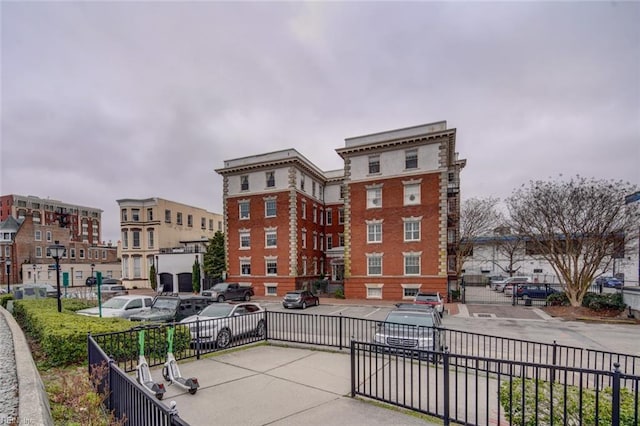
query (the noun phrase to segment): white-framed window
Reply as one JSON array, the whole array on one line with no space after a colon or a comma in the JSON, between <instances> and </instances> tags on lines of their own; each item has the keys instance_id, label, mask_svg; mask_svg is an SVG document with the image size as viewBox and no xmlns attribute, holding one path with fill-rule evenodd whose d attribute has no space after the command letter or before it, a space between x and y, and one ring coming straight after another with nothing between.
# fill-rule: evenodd
<instances>
[{"instance_id":1,"label":"white-framed window","mask_svg":"<svg viewBox=\"0 0 640 426\"><path fill-rule=\"evenodd\" d=\"M206 218L202 217L201 218L201 229L204 230L206 229Z\"/></svg>"},{"instance_id":2,"label":"white-framed window","mask_svg":"<svg viewBox=\"0 0 640 426\"><path fill-rule=\"evenodd\" d=\"M340 199L344 199L346 194L346 185L341 185L340 188Z\"/></svg>"},{"instance_id":3,"label":"white-framed window","mask_svg":"<svg viewBox=\"0 0 640 426\"><path fill-rule=\"evenodd\" d=\"M338 213L338 224L344 224L345 220L345 212L344 208L339 208Z\"/></svg>"},{"instance_id":4,"label":"white-framed window","mask_svg":"<svg viewBox=\"0 0 640 426\"><path fill-rule=\"evenodd\" d=\"M171 223L171 214L172 216L171 210L167 209L165 211L165 223Z\"/></svg>"},{"instance_id":5,"label":"white-framed window","mask_svg":"<svg viewBox=\"0 0 640 426\"><path fill-rule=\"evenodd\" d=\"M35 251L35 255L37 258L41 258L42 256L42 247L38 246L36 246Z\"/></svg>"},{"instance_id":6,"label":"white-framed window","mask_svg":"<svg viewBox=\"0 0 640 426\"><path fill-rule=\"evenodd\" d=\"M372 276L378 276L382 275L382 254L378 253L366 253L367 261L367 275Z\"/></svg>"},{"instance_id":7,"label":"white-framed window","mask_svg":"<svg viewBox=\"0 0 640 426\"><path fill-rule=\"evenodd\" d=\"M313 243L313 249L316 250L317 250L318 246L317 240L318 238L317 232L315 230L313 233L313 240L312 245Z\"/></svg>"},{"instance_id":8,"label":"white-framed window","mask_svg":"<svg viewBox=\"0 0 640 426\"><path fill-rule=\"evenodd\" d=\"M154 220L153 209L154 208L147 208L147 221L152 221Z\"/></svg>"},{"instance_id":9,"label":"white-framed window","mask_svg":"<svg viewBox=\"0 0 640 426\"><path fill-rule=\"evenodd\" d=\"M377 283L375 284L365 284L366 288L367 299L382 299L383 297L383 288L384 284L381 284Z\"/></svg>"},{"instance_id":10,"label":"white-framed window","mask_svg":"<svg viewBox=\"0 0 640 426\"><path fill-rule=\"evenodd\" d=\"M420 183L411 183L404 185L404 205L419 205L421 202L420 186L421 187Z\"/></svg>"},{"instance_id":11,"label":"white-framed window","mask_svg":"<svg viewBox=\"0 0 640 426\"><path fill-rule=\"evenodd\" d=\"M108 251L104 250L102 252L102 259L105 260L107 259L107 252Z\"/></svg>"},{"instance_id":12,"label":"white-framed window","mask_svg":"<svg viewBox=\"0 0 640 426\"><path fill-rule=\"evenodd\" d=\"M274 198L270 198L265 200L265 217L276 217L276 212L277 214L276 207L276 199Z\"/></svg>"},{"instance_id":13,"label":"white-framed window","mask_svg":"<svg viewBox=\"0 0 640 426\"><path fill-rule=\"evenodd\" d=\"M240 275L247 276L251 275L251 258L240 258Z\"/></svg>"},{"instance_id":14,"label":"white-framed window","mask_svg":"<svg viewBox=\"0 0 640 426\"><path fill-rule=\"evenodd\" d=\"M270 172L266 172L266 187L270 188L275 187L275 176L273 171L268 171Z\"/></svg>"},{"instance_id":15,"label":"white-framed window","mask_svg":"<svg viewBox=\"0 0 640 426\"><path fill-rule=\"evenodd\" d=\"M127 249L128 247L128 232L129 231L125 230L123 231L122 232L122 248Z\"/></svg>"},{"instance_id":16,"label":"white-framed window","mask_svg":"<svg viewBox=\"0 0 640 426\"><path fill-rule=\"evenodd\" d=\"M70 258L75 259L76 257L76 250L75 248L71 248L70 251Z\"/></svg>"},{"instance_id":17,"label":"white-framed window","mask_svg":"<svg viewBox=\"0 0 640 426\"><path fill-rule=\"evenodd\" d=\"M421 252L411 252L407 253L403 253L404 259L404 275L420 275L420 269Z\"/></svg>"},{"instance_id":18,"label":"white-framed window","mask_svg":"<svg viewBox=\"0 0 640 426\"><path fill-rule=\"evenodd\" d=\"M376 186L377 187L367 188L367 208L382 208L382 187Z\"/></svg>"},{"instance_id":19,"label":"white-framed window","mask_svg":"<svg viewBox=\"0 0 640 426\"><path fill-rule=\"evenodd\" d=\"M187 217L187 226L189 227L193 227L193 216L192 214L188 214Z\"/></svg>"},{"instance_id":20,"label":"white-framed window","mask_svg":"<svg viewBox=\"0 0 640 426\"><path fill-rule=\"evenodd\" d=\"M148 248L153 249L154 247L154 231L153 229L149 229L147 232Z\"/></svg>"},{"instance_id":21,"label":"white-framed window","mask_svg":"<svg viewBox=\"0 0 640 426\"><path fill-rule=\"evenodd\" d=\"M76 270L74 276L75 279L80 280L83 278L83 271L81 270Z\"/></svg>"},{"instance_id":22,"label":"white-framed window","mask_svg":"<svg viewBox=\"0 0 640 426\"><path fill-rule=\"evenodd\" d=\"M266 275L277 275L277 258L265 258L265 265Z\"/></svg>"},{"instance_id":23,"label":"white-framed window","mask_svg":"<svg viewBox=\"0 0 640 426\"><path fill-rule=\"evenodd\" d=\"M417 149L411 149L406 151L405 152L405 169L414 169L418 168L418 153Z\"/></svg>"},{"instance_id":24,"label":"white-framed window","mask_svg":"<svg viewBox=\"0 0 640 426\"><path fill-rule=\"evenodd\" d=\"M307 245L307 233L306 229L302 229L301 232L301 245L303 249L306 249Z\"/></svg>"},{"instance_id":25,"label":"white-framed window","mask_svg":"<svg viewBox=\"0 0 640 426\"><path fill-rule=\"evenodd\" d=\"M330 208L329 207L326 211L326 225L332 225L332 209Z\"/></svg>"},{"instance_id":26,"label":"white-framed window","mask_svg":"<svg viewBox=\"0 0 640 426\"><path fill-rule=\"evenodd\" d=\"M271 230L271 229L265 231L265 247L268 248L276 248L277 246L277 231L275 230Z\"/></svg>"},{"instance_id":27,"label":"white-framed window","mask_svg":"<svg viewBox=\"0 0 640 426\"><path fill-rule=\"evenodd\" d=\"M416 295L417 295L420 290L421 285L419 284L401 284L401 286L403 290L403 299L406 300L414 300Z\"/></svg>"},{"instance_id":28,"label":"white-framed window","mask_svg":"<svg viewBox=\"0 0 640 426\"><path fill-rule=\"evenodd\" d=\"M316 182L314 181L312 181L312 196L315 197L316 197Z\"/></svg>"},{"instance_id":29,"label":"white-framed window","mask_svg":"<svg viewBox=\"0 0 640 426\"><path fill-rule=\"evenodd\" d=\"M379 155L375 155L373 156L369 156L368 158L369 174L379 174L380 172L380 157Z\"/></svg>"},{"instance_id":30,"label":"white-framed window","mask_svg":"<svg viewBox=\"0 0 640 426\"><path fill-rule=\"evenodd\" d=\"M305 200L302 200L301 205L301 215L302 219L306 219L306 208L307 204Z\"/></svg>"},{"instance_id":31,"label":"white-framed window","mask_svg":"<svg viewBox=\"0 0 640 426\"><path fill-rule=\"evenodd\" d=\"M338 236L338 246L340 247L344 247L345 243L345 240L344 233L339 233Z\"/></svg>"},{"instance_id":32,"label":"white-framed window","mask_svg":"<svg viewBox=\"0 0 640 426\"><path fill-rule=\"evenodd\" d=\"M249 189L249 176L247 175L244 175L240 176L241 187L241 191L248 191Z\"/></svg>"},{"instance_id":33,"label":"white-framed window","mask_svg":"<svg viewBox=\"0 0 640 426\"><path fill-rule=\"evenodd\" d=\"M85 253L84 249L79 249L79 257L80 259L84 259L85 257Z\"/></svg>"},{"instance_id":34,"label":"white-framed window","mask_svg":"<svg viewBox=\"0 0 640 426\"><path fill-rule=\"evenodd\" d=\"M128 214L127 209L122 209L121 212L121 219L123 222L127 222L128 220Z\"/></svg>"},{"instance_id":35,"label":"white-framed window","mask_svg":"<svg viewBox=\"0 0 640 426\"><path fill-rule=\"evenodd\" d=\"M324 234L321 233L319 236L319 244L320 246L319 248L322 252L324 249Z\"/></svg>"},{"instance_id":36,"label":"white-framed window","mask_svg":"<svg viewBox=\"0 0 640 426\"><path fill-rule=\"evenodd\" d=\"M374 221L366 221L367 225L367 243L382 243L382 220L376 220Z\"/></svg>"},{"instance_id":37,"label":"white-framed window","mask_svg":"<svg viewBox=\"0 0 640 426\"><path fill-rule=\"evenodd\" d=\"M312 263L313 267L313 275L318 275L318 263L317 258L314 258Z\"/></svg>"},{"instance_id":38,"label":"white-framed window","mask_svg":"<svg viewBox=\"0 0 640 426\"><path fill-rule=\"evenodd\" d=\"M176 224L178 225L182 225L183 223L183 217L182 212L177 212L176 220Z\"/></svg>"},{"instance_id":39,"label":"white-framed window","mask_svg":"<svg viewBox=\"0 0 640 426\"><path fill-rule=\"evenodd\" d=\"M248 200L238 201L239 211L239 218L242 220L248 220L250 217L250 203Z\"/></svg>"},{"instance_id":40,"label":"white-framed window","mask_svg":"<svg viewBox=\"0 0 640 426\"><path fill-rule=\"evenodd\" d=\"M208 228L211 232L213 229L214 223L213 219L209 219L208 222Z\"/></svg>"},{"instance_id":41,"label":"white-framed window","mask_svg":"<svg viewBox=\"0 0 640 426\"><path fill-rule=\"evenodd\" d=\"M421 225L421 218L416 218L413 217L409 218L403 218L404 226L404 242L415 241L420 241L421 237L420 238L421 231L420 233L421 228L420 223Z\"/></svg>"},{"instance_id":42,"label":"white-framed window","mask_svg":"<svg viewBox=\"0 0 640 426\"><path fill-rule=\"evenodd\" d=\"M41 241L42 239L42 234L41 230L35 230L35 232L34 237L35 241Z\"/></svg>"},{"instance_id":43,"label":"white-framed window","mask_svg":"<svg viewBox=\"0 0 640 426\"><path fill-rule=\"evenodd\" d=\"M240 249L250 249L250 232L248 231L243 231L239 233L240 243Z\"/></svg>"},{"instance_id":44,"label":"white-framed window","mask_svg":"<svg viewBox=\"0 0 640 426\"><path fill-rule=\"evenodd\" d=\"M50 231L46 231L46 238L47 242L51 242L52 240L52 232Z\"/></svg>"},{"instance_id":45,"label":"white-framed window","mask_svg":"<svg viewBox=\"0 0 640 426\"><path fill-rule=\"evenodd\" d=\"M132 220L135 222L139 222L140 220L140 209L132 209Z\"/></svg>"},{"instance_id":46,"label":"white-framed window","mask_svg":"<svg viewBox=\"0 0 640 426\"><path fill-rule=\"evenodd\" d=\"M265 290L265 295L268 296L277 296L277 288L278 284L276 283L266 283L264 284Z\"/></svg>"},{"instance_id":47,"label":"white-framed window","mask_svg":"<svg viewBox=\"0 0 640 426\"><path fill-rule=\"evenodd\" d=\"M141 247L140 242L140 231L138 230L132 230L133 246L133 248L139 249Z\"/></svg>"},{"instance_id":48,"label":"white-framed window","mask_svg":"<svg viewBox=\"0 0 640 426\"><path fill-rule=\"evenodd\" d=\"M307 274L307 258L306 256L302 256L301 260L302 266L302 271L301 275L306 276Z\"/></svg>"},{"instance_id":49,"label":"white-framed window","mask_svg":"<svg viewBox=\"0 0 640 426\"><path fill-rule=\"evenodd\" d=\"M304 193L305 191L305 175L303 174L301 174L300 187L300 188Z\"/></svg>"},{"instance_id":50,"label":"white-framed window","mask_svg":"<svg viewBox=\"0 0 640 426\"><path fill-rule=\"evenodd\" d=\"M313 223L317 223L317 215L318 211L317 210L317 206L315 205L314 204L312 209L313 219Z\"/></svg>"},{"instance_id":51,"label":"white-framed window","mask_svg":"<svg viewBox=\"0 0 640 426\"><path fill-rule=\"evenodd\" d=\"M141 278L142 276L141 272L142 270L141 265L142 261L142 257L140 256L134 256L133 259L133 277L134 279Z\"/></svg>"},{"instance_id":52,"label":"white-framed window","mask_svg":"<svg viewBox=\"0 0 640 426\"><path fill-rule=\"evenodd\" d=\"M327 243L327 250L332 249L333 247L333 243L332 239L333 235L330 234L326 236Z\"/></svg>"}]
</instances>

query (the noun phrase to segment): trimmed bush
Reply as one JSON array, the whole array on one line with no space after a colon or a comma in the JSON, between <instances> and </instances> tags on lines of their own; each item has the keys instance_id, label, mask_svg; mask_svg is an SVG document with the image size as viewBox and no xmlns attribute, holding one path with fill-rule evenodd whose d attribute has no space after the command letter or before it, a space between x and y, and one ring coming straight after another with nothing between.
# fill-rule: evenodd
<instances>
[{"instance_id":1,"label":"trimmed bush","mask_svg":"<svg viewBox=\"0 0 640 426\"><path fill-rule=\"evenodd\" d=\"M621 293L607 293L603 294L591 293L587 293L584 297L581 305L597 311L608 310L613 310L622 311L626 306L623 300L623 297Z\"/></svg>"},{"instance_id":2,"label":"trimmed bush","mask_svg":"<svg viewBox=\"0 0 640 426\"><path fill-rule=\"evenodd\" d=\"M9 300L13 300L13 295L11 294L2 294L4 295L0 295L0 305L6 309Z\"/></svg>"},{"instance_id":3,"label":"trimmed bush","mask_svg":"<svg viewBox=\"0 0 640 426\"><path fill-rule=\"evenodd\" d=\"M559 293L554 293L550 294L547 298L547 300L550 306L568 306L570 303L568 298L565 292L557 292Z\"/></svg>"}]
</instances>

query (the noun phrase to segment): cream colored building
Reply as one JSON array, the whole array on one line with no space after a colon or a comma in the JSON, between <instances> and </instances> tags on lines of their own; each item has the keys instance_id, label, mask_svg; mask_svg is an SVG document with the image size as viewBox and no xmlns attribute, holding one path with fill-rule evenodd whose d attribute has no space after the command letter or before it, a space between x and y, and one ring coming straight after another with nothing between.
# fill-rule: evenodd
<instances>
[{"instance_id":1,"label":"cream colored building","mask_svg":"<svg viewBox=\"0 0 640 426\"><path fill-rule=\"evenodd\" d=\"M120 224L121 232L120 255L122 262L122 281L128 287L149 288L149 270L160 253L167 253L184 250L188 243L195 241L208 241L218 231L222 231L223 221L222 215L184 204L154 197L145 199L123 199L117 200L120 208Z\"/></svg>"}]
</instances>

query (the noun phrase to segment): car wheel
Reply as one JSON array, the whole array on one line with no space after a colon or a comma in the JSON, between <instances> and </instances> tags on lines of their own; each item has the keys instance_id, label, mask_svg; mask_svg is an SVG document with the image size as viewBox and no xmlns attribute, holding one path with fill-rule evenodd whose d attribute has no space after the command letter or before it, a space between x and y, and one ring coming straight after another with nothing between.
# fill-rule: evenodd
<instances>
[{"instance_id":1,"label":"car wheel","mask_svg":"<svg viewBox=\"0 0 640 426\"><path fill-rule=\"evenodd\" d=\"M250 302L250 294L248 293L246 293L244 297L244 300L248 302L249 300Z\"/></svg>"},{"instance_id":2,"label":"car wheel","mask_svg":"<svg viewBox=\"0 0 640 426\"><path fill-rule=\"evenodd\" d=\"M225 300L224 296L220 295L219 297L218 295L217 302L221 303L225 301Z\"/></svg>"},{"instance_id":3,"label":"car wheel","mask_svg":"<svg viewBox=\"0 0 640 426\"><path fill-rule=\"evenodd\" d=\"M222 329L218 334L216 338L216 345L218 349L222 349L226 348L230 345L231 337L231 333L229 329Z\"/></svg>"},{"instance_id":4,"label":"car wheel","mask_svg":"<svg viewBox=\"0 0 640 426\"><path fill-rule=\"evenodd\" d=\"M305 308L306 310L307 305L305 301L303 301L302 306L303 311Z\"/></svg>"},{"instance_id":5,"label":"car wheel","mask_svg":"<svg viewBox=\"0 0 640 426\"><path fill-rule=\"evenodd\" d=\"M265 335L265 324L263 320L260 320L256 328L255 333L256 337L258 337L263 338Z\"/></svg>"}]
</instances>

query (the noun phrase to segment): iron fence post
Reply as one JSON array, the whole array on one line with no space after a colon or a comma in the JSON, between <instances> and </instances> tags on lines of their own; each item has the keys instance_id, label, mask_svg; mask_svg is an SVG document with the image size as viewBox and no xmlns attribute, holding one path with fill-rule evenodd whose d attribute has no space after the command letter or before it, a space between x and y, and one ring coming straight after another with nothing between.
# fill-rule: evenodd
<instances>
[{"instance_id":1,"label":"iron fence post","mask_svg":"<svg viewBox=\"0 0 640 426\"><path fill-rule=\"evenodd\" d=\"M612 380L612 426L620 426L620 385L621 373L619 369L620 365L617 361L614 365L614 368Z\"/></svg>"},{"instance_id":2,"label":"iron fence post","mask_svg":"<svg viewBox=\"0 0 640 426\"><path fill-rule=\"evenodd\" d=\"M199 318L200 317L196 316L196 359L199 360L201 359L201 350L200 331L200 323Z\"/></svg>"},{"instance_id":3,"label":"iron fence post","mask_svg":"<svg viewBox=\"0 0 640 426\"><path fill-rule=\"evenodd\" d=\"M447 347L442 353L443 367L443 402L444 406L443 419L443 426L450 426L450 394L450 386L449 363L449 352Z\"/></svg>"},{"instance_id":4,"label":"iron fence post","mask_svg":"<svg viewBox=\"0 0 640 426\"><path fill-rule=\"evenodd\" d=\"M267 341L268 339L268 333L269 325L268 316L268 312L265 308L264 315L264 336L264 340Z\"/></svg>"},{"instance_id":5,"label":"iron fence post","mask_svg":"<svg viewBox=\"0 0 640 426\"><path fill-rule=\"evenodd\" d=\"M342 350L343 348L342 340L343 336L343 318L342 313L340 313L339 318L339 349Z\"/></svg>"},{"instance_id":6,"label":"iron fence post","mask_svg":"<svg viewBox=\"0 0 640 426\"><path fill-rule=\"evenodd\" d=\"M355 375L355 347L353 339L351 342L350 352L351 372L351 397L354 398L356 394Z\"/></svg>"},{"instance_id":7,"label":"iron fence post","mask_svg":"<svg viewBox=\"0 0 640 426\"><path fill-rule=\"evenodd\" d=\"M551 368L550 375L551 383L552 385L555 381L555 368L557 361L557 351L558 345L556 340L553 341L552 352L552 363L551 363L554 367Z\"/></svg>"}]
</instances>

